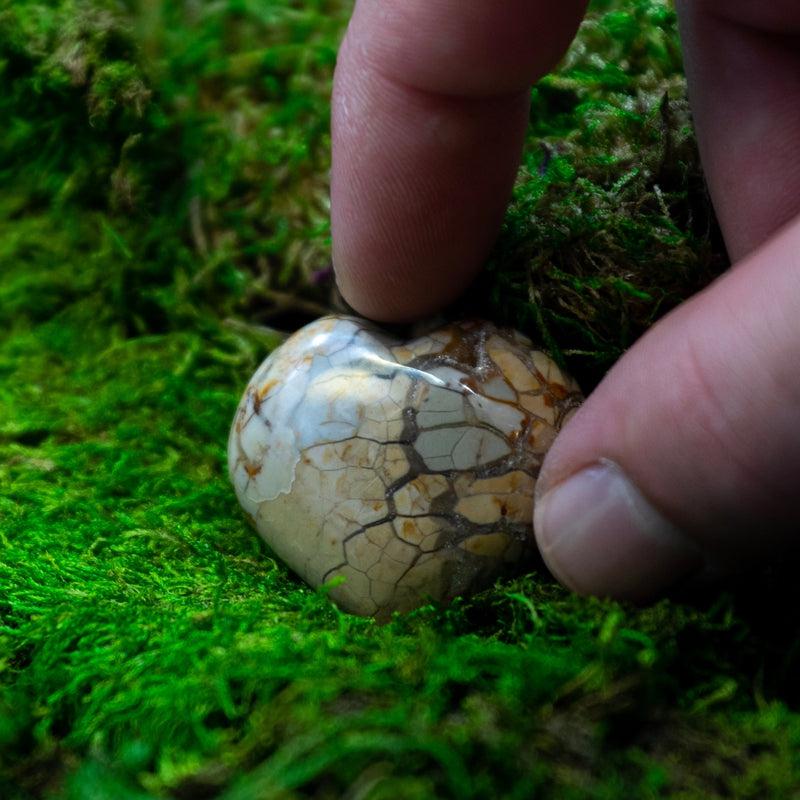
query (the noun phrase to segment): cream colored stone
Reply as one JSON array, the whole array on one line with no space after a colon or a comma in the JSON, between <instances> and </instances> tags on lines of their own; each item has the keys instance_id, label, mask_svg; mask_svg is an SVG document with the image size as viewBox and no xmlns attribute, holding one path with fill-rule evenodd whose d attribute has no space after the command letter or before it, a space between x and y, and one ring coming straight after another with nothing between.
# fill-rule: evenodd
<instances>
[{"instance_id":1,"label":"cream colored stone","mask_svg":"<svg viewBox=\"0 0 800 800\"><path fill-rule=\"evenodd\" d=\"M366 576L372 581L379 581L387 583L392 583L396 585L404 573L408 568L408 563L385 556L378 562L367 569Z\"/></svg>"},{"instance_id":2,"label":"cream colored stone","mask_svg":"<svg viewBox=\"0 0 800 800\"><path fill-rule=\"evenodd\" d=\"M397 591L397 584L394 582L388 582L376 579L370 579L370 597L378 608L390 608L395 609L398 605L394 602Z\"/></svg>"},{"instance_id":3,"label":"cream colored stone","mask_svg":"<svg viewBox=\"0 0 800 800\"><path fill-rule=\"evenodd\" d=\"M511 383L518 393L537 391L541 389L541 383L531 371L529 367L517 355L505 348L490 343L488 350L491 359L501 370L507 380Z\"/></svg>"},{"instance_id":4,"label":"cream colored stone","mask_svg":"<svg viewBox=\"0 0 800 800\"><path fill-rule=\"evenodd\" d=\"M502 375L494 375L488 380L481 383L479 389L481 393L493 399L513 403L517 402L517 393L514 389Z\"/></svg>"},{"instance_id":5,"label":"cream colored stone","mask_svg":"<svg viewBox=\"0 0 800 800\"><path fill-rule=\"evenodd\" d=\"M453 332L449 327L442 330L431 333L429 337L433 344L432 349L436 352L441 352L453 343L454 337Z\"/></svg>"},{"instance_id":6,"label":"cream colored stone","mask_svg":"<svg viewBox=\"0 0 800 800\"><path fill-rule=\"evenodd\" d=\"M347 565L336 571L329 580L331 582L340 577L344 581L330 590L330 597L340 605L366 617L374 614L380 609L371 596L370 592L372 581L363 573Z\"/></svg>"},{"instance_id":7,"label":"cream colored stone","mask_svg":"<svg viewBox=\"0 0 800 800\"><path fill-rule=\"evenodd\" d=\"M555 439L557 431L552 424L542 420L537 420L532 424L529 436L529 444L534 451L543 454L547 452Z\"/></svg>"},{"instance_id":8,"label":"cream colored stone","mask_svg":"<svg viewBox=\"0 0 800 800\"><path fill-rule=\"evenodd\" d=\"M517 405L513 405L476 394L472 394L468 401L473 410L477 421L491 427L505 438L516 436L525 425L527 418L526 412Z\"/></svg>"},{"instance_id":9,"label":"cream colored stone","mask_svg":"<svg viewBox=\"0 0 800 800\"><path fill-rule=\"evenodd\" d=\"M414 381L411 375L398 371L392 378L387 396L391 400L395 403L400 410L405 407L410 391L414 385Z\"/></svg>"},{"instance_id":10,"label":"cream colored stone","mask_svg":"<svg viewBox=\"0 0 800 800\"><path fill-rule=\"evenodd\" d=\"M473 523L481 525L498 522L502 518L501 511L501 502L499 502L497 496L481 494L460 499L455 506L455 511Z\"/></svg>"},{"instance_id":11,"label":"cream colored stone","mask_svg":"<svg viewBox=\"0 0 800 800\"><path fill-rule=\"evenodd\" d=\"M471 522L482 525L498 522L504 519L511 522L528 523L532 520L533 504L533 498L529 495L506 495L481 494L460 499L455 506L455 510Z\"/></svg>"},{"instance_id":12,"label":"cream colored stone","mask_svg":"<svg viewBox=\"0 0 800 800\"><path fill-rule=\"evenodd\" d=\"M441 518L432 516L410 517L399 516L394 519L393 523L396 534L401 539L424 550L422 543L429 539L432 535L438 536L442 528L443 523Z\"/></svg>"},{"instance_id":13,"label":"cream colored stone","mask_svg":"<svg viewBox=\"0 0 800 800\"><path fill-rule=\"evenodd\" d=\"M429 599L434 600L439 600L446 596L448 588L447 583L447 573L453 569L454 557L441 558L432 553L423 555L412 568L408 570L402 578L401 585L414 589L419 595L421 600Z\"/></svg>"},{"instance_id":14,"label":"cream colored stone","mask_svg":"<svg viewBox=\"0 0 800 800\"><path fill-rule=\"evenodd\" d=\"M383 548L375 544L366 536L364 532L353 536L344 543L344 551L347 562L351 565L357 565L361 571L365 571L379 561L383 553Z\"/></svg>"},{"instance_id":15,"label":"cream colored stone","mask_svg":"<svg viewBox=\"0 0 800 800\"><path fill-rule=\"evenodd\" d=\"M501 509L501 516L508 522L518 523L527 525L532 523L533 515L533 494L514 493L503 497L496 498L495 502L499 504Z\"/></svg>"},{"instance_id":16,"label":"cream colored stone","mask_svg":"<svg viewBox=\"0 0 800 800\"><path fill-rule=\"evenodd\" d=\"M364 534L368 539L382 549L394 538L395 532L391 522L387 522L379 525L375 525L370 527L365 530Z\"/></svg>"},{"instance_id":17,"label":"cream colored stone","mask_svg":"<svg viewBox=\"0 0 800 800\"><path fill-rule=\"evenodd\" d=\"M527 394L520 397L520 404L524 410L531 414L536 416L543 420L552 421L554 417L552 402L545 395L533 395Z\"/></svg>"},{"instance_id":18,"label":"cream colored stone","mask_svg":"<svg viewBox=\"0 0 800 800\"><path fill-rule=\"evenodd\" d=\"M472 481L465 490L467 494L505 494L518 493L532 497L535 481L531 476L524 472L517 470L501 475Z\"/></svg>"},{"instance_id":19,"label":"cream colored stone","mask_svg":"<svg viewBox=\"0 0 800 800\"><path fill-rule=\"evenodd\" d=\"M536 473L556 433L555 420L562 420L579 399L574 383L541 353L534 352L522 335L499 330L487 323L454 323L410 342L398 342L366 322L345 316L319 319L293 336L260 366L245 392L232 424L228 450L230 474L243 509L277 556L316 588L329 582L331 599L347 611L383 619L431 600L443 601L486 585L508 567L522 569L533 550L532 502Z\"/></svg>"},{"instance_id":20,"label":"cream colored stone","mask_svg":"<svg viewBox=\"0 0 800 800\"><path fill-rule=\"evenodd\" d=\"M354 467L363 469L372 470L383 453L380 443L365 439L352 438L343 441L316 445L303 451L304 462L321 471L337 471Z\"/></svg>"},{"instance_id":21,"label":"cream colored stone","mask_svg":"<svg viewBox=\"0 0 800 800\"><path fill-rule=\"evenodd\" d=\"M403 448L398 444L389 444L383 448L383 457L377 469L378 474L386 487L395 483L406 475L407 475L410 469L410 464Z\"/></svg>"},{"instance_id":22,"label":"cream colored stone","mask_svg":"<svg viewBox=\"0 0 800 800\"><path fill-rule=\"evenodd\" d=\"M432 500L447 491L449 487L447 480L444 476L435 474L421 474L395 492L393 497L396 510L398 514L405 515L428 514L431 508Z\"/></svg>"},{"instance_id":23,"label":"cream colored stone","mask_svg":"<svg viewBox=\"0 0 800 800\"><path fill-rule=\"evenodd\" d=\"M395 538L387 544L383 551L385 555L394 560L406 565L410 565L419 554L419 549L398 538Z\"/></svg>"},{"instance_id":24,"label":"cream colored stone","mask_svg":"<svg viewBox=\"0 0 800 800\"><path fill-rule=\"evenodd\" d=\"M560 376L560 371L555 363L544 353L540 351L533 351L531 359L535 369L541 374L547 383L551 382L554 371Z\"/></svg>"},{"instance_id":25,"label":"cream colored stone","mask_svg":"<svg viewBox=\"0 0 800 800\"><path fill-rule=\"evenodd\" d=\"M397 346L391 348L393 354L399 363L406 364L415 358L415 353L409 348L405 346Z\"/></svg>"}]
</instances>

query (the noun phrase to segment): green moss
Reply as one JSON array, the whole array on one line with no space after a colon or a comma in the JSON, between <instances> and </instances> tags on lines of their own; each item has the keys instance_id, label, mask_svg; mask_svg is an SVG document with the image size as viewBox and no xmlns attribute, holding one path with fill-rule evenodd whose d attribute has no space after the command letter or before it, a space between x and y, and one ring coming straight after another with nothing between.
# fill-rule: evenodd
<instances>
[{"instance_id":1,"label":"green moss","mask_svg":"<svg viewBox=\"0 0 800 800\"><path fill-rule=\"evenodd\" d=\"M726 266L726 257L703 181L692 131L673 11L662 2L639 2L627 7L595 3L598 12L586 21L577 40L557 72L545 78L533 92L530 130L520 176L502 235L480 292L489 291L493 315L535 330L559 359L566 359L588 389L654 320L702 287Z\"/></svg>"},{"instance_id":2,"label":"green moss","mask_svg":"<svg viewBox=\"0 0 800 800\"><path fill-rule=\"evenodd\" d=\"M331 301L330 288L312 277L329 259L327 216L328 89L336 45L349 10L343 1L194 3L25 0L0 11L0 67L9 90L0 97L5 126L0 142L0 272L0 796L11 798L360 798L499 797L787 798L800 796L799 596L786 574L752 575L726 593L689 591L646 610L572 597L541 570L444 609L429 607L381 626L342 614L280 566L242 520L225 475L224 440L243 382L279 337L271 328L297 324ZM561 69L535 89L528 146L506 226L483 280L481 311L538 333L589 385L655 319L726 264L704 191L687 112L673 13L659 1L598 4Z\"/></svg>"}]
</instances>

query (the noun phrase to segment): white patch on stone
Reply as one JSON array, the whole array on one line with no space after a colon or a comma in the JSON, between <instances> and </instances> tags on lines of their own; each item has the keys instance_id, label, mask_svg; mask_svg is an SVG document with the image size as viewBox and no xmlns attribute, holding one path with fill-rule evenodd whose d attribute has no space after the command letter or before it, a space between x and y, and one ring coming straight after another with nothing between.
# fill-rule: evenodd
<instances>
[{"instance_id":1,"label":"white patch on stone","mask_svg":"<svg viewBox=\"0 0 800 800\"><path fill-rule=\"evenodd\" d=\"M483 383L481 387L481 391L490 397L511 402L516 402L517 398L516 393L502 377L495 376L489 380Z\"/></svg>"},{"instance_id":2,"label":"white patch on stone","mask_svg":"<svg viewBox=\"0 0 800 800\"><path fill-rule=\"evenodd\" d=\"M467 380L469 376L464 372L449 366L437 366L427 370L428 374L438 379L443 386L460 391L465 391L463 382Z\"/></svg>"},{"instance_id":3,"label":"white patch on stone","mask_svg":"<svg viewBox=\"0 0 800 800\"><path fill-rule=\"evenodd\" d=\"M501 402L474 393L469 395L468 401L474 410L476 419L481 422L508 436L520 431L527 416L516 406Z\"/></svg>"}]
</instances>

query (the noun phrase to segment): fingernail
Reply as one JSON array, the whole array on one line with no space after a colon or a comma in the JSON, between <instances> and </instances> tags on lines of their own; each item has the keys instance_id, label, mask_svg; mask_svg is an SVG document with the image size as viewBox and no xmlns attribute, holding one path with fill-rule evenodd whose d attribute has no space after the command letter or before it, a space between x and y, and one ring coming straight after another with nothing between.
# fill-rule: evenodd
<instances>
[{"instance_id":1,"label":"fingernail","mask_svg":"<svg viewBox=\"0 0 800 800\"><path fill-rule=\"evenodd\" d=\"M603 461L584 469L551 489L547 486L542 496L535 499L534 528L541 553L548 567L561 582L578 593L637 600L653 597L701 565L702 560L696 547L682 532L660 514L614 461Z\"/></svg>"}]
</instances>

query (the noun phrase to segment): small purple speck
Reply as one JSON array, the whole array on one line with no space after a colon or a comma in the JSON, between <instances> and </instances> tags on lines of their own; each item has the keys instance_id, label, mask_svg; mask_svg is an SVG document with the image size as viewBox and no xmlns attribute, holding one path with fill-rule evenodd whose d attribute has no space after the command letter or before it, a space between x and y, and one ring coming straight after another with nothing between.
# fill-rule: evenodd
<instances>
[{"instance_id":1,"label":"small purple speck","mask_svg":"<svg viewBox=\"0 0 800 800\"><path fill-rule=\"evenodd\" d=\"M326 285L332 281L334 274L334 270L332 264L324 268L312 272L311 279L312 284L318 286Z\"/></svg>"}]
</instances>

